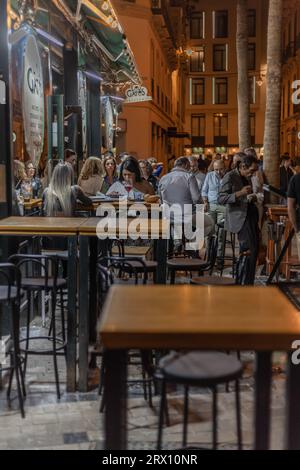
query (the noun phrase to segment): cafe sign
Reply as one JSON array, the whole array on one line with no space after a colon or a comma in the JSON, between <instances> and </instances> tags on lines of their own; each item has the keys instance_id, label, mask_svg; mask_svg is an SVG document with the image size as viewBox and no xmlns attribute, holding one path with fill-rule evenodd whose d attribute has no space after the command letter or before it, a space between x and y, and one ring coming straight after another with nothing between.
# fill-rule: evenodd
<instances>
[{"instance_id":1,"label":"cafe sign","mask_svg":"<svg viewBox=\"0 0 300 470\"><path fill-rule=\"evenodd\" d=\"M44 88L42 64L38 46L36 39L33 35L29 35L26 40L24 54L23 81L22 99L23 101L23 115L25 142L27 152L33 162L37 164L41 156L44 145L45 106L44 97Z\"/></svg>"},{"instance_id":2,"label":"cafe sign","mask_svg":"<svg viewBox=\"0 0 300 470\"><path fill-rule=\"evenodd\" d=\"M125 103L136 103L141 102L152 101L152 97L148 95L148 91L146 87L142 87L136 85L136 86L129 88L126 92L126 98Z\"/></svg>"}]
</instances>

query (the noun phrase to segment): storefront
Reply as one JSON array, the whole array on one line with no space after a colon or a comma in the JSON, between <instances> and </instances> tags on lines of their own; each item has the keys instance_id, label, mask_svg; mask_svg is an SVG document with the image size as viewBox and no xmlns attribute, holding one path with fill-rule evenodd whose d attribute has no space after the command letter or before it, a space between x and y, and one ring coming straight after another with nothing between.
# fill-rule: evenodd
<instances>
[{"instance_id":1,"label":"storefront","mask_svg":"<svg viewBox=\"0 0 300 470\"><path fill-rule=\"evenodd\" d=\"M0 61L1 84L0 121L5 132L2 134L4 154L0 163L1 192L0 197L0 204L11 203L12 163L16 159L24 162L32 161L42 173L49 160L55 161L63 159L65 147L75 149L80 161L91 155L100 156L102 149L112 149L115 145L118 116L126 89L132 85L141 83L132 52L116 14L109 1L45 0L10 0L1 2L0 31L1 36Z\"/></svg>"}]
</instances>

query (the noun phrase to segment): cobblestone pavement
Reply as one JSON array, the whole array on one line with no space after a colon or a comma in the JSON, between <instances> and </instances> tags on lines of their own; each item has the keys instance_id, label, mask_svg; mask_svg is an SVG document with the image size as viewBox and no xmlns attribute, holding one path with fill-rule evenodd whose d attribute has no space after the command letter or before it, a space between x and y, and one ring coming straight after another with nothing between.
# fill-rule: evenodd
<instances>
[{"instance_id":1,"label":"cobblestone pavement","mask_svg":"<svg viewBox=\"0 0 300 470\"><path fill-rule=\"evenodd\" d=\"M40 357L30 357L26 379L27 397L25 406L26 419L22 421L18 408L18 402L15 398L9 406L6 399L5 387L0 393L0 449L39 449L76 450L103 449L104 441L103 415L99 414L100 398L97 390L86 394L66 394L65 389L65 360L59 357L59 371L63 395L59 402L56 397L52 358ZM155 449L157 436L159 397L154 397L154 405L152 410L145 401L141 385L130 385L129 390L128 416L129 448L149 450ZM192 390L191 395L189 422L189 446L209 448L212 442L212 422L211 418L212 398L209 390ZM253 369L254 353L243 353L242 358L245 367L244 376L241 382L242 400L242 420L244 448L251 449L253 442L253 404L254 392ZM228 394L223 387L219 392L219 448L224 449L236 449L235 396L233 386ZM286 381L284 372L273 374L272 393L272 449L282 449L284 445L285 400L284 396ZM170 427L164 429L164 449L179 449L182 445L183 396L182 389L170 391L169 396ZM36 319L32 326L32 332L38 336L41 332L41 320ZM274 354L275 365L281 364L284 371L285 355ZM142 376L138 366L133 366L130 373L131 379ZM190 281L183 277L178 279L178 284ZM264 279L258 278L258 284Z\"/></svg>"},{"instance_id":2,"label":"cobblestone pavement","mask_svg":"<svg viewBox=\"0 0 300 470\"><path fill-rule=\"evenodd\" d=\"M0 393L0 449L75 449L79 450L102 449L104 444L103 416L99 414L100 397L97 390L86 394L65 394L65 364L63 358L58 359L63 396L59 402L56 398L52 359L43 357L30 357L26 379L27 390L26 411L26 419L22 420L19 412L17 399L13 399L10 405L7 403L5 389ZM157 436L159 397L154 397L154 407L151 409L144 399L141 384L129 385L128 425L129 433L129 448L135 449L155 450ZM210 448L212 440L212 428L211 413L212 397L209 390L191 390L189 422L189 446ZM253 440L253 364L254 354L245 352L242 357L245 368L244 377L241 383L243 435L245 448L251 448ZM236 449L234 385L227 394L224 388L219 389L219 443L221 449ZM180 449L182 437L183 392L179 389L169 393L170 427L164 429L164 449ZM283 447L284 401L285 373L274 375L272 391L272 427L274 431L272 437L272 448L279 449ZM138 366L131 366L131 377L136 378L141 376ZM282 362L283 358L277 355L276 362ZM34 326L34 332L39 333L40 327Z\"/></svg>"}]
</instances>

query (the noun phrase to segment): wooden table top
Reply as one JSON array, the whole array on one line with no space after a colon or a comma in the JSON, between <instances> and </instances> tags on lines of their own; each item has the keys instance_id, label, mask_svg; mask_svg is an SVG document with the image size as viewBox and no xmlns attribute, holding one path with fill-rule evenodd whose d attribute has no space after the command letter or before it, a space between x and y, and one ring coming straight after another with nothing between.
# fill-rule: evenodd
<instances>
[{"instance_id":1,"label":"wooden table top","mask_svg":"<svg viewBox=\"0 0 300 470\"><path fill-rule=\"evenodd\" d=\"M153 348L162 349L253 350L289 350L293 341L300 338L300 313L277 287L211 287L189 286L114 286L111 290L104 309L100 330L104 346L109 349L149 349Z\"/></svg>"},{"instance_id":2,"label":"wooden table top","mask_svg":"<svg viewBox=\"0 0 300 470\"><path fill-rule=\"evenodd\" d=\"M99 224L104 223L104 219L95 217L86 219L84 223L80 226L79 231L80 235L92 236L101 235L114 236L115 234L120 237L120 235L130 239L129 232L131 228L133 231L137 219L128 217L127 222L122 222L122 219L117 219L117 227L115 230L112 222L108 228L104 227L101 229ZM169 224L167 220L153 219L143 219L139 231L142 236L148 237L151 239L156 239L167 238L169 231Z\"/></svg>"},{"instance_id":3,"label":"wooden table top","mask_svg":"<svg viewBox=\"0 0 300 470\"><path fill-rule=\"evenodd\" d=\"M142 201L141 202L128 200L130 201L128 201L122 202L114 200L115 201L101 201L95 202L90 206L86 206L80 203L80 201L77 205L77 210L95 211L101 206L105 207L106 206L110 207L112 206L117 210L121 207L125 207L132 208L133 210L133 206L138 206L136 205L143 204L149 211L151 210L161 212L161 205L159 204L153 204Z\"/></svg>"},{"instance_id":4,"label":"wooden table top","mask_svg":"<svg viewBox=\"0 0 300 470\"><path fill-rule=\"evenodd\" d=\"M0 235L6 234L7 235L48 235L76 235L79 231L79 227L88 219L82 218L63 218L57 217L53 218L47 217L12 217L0 220Z\"/></svg>"}]
</instances>

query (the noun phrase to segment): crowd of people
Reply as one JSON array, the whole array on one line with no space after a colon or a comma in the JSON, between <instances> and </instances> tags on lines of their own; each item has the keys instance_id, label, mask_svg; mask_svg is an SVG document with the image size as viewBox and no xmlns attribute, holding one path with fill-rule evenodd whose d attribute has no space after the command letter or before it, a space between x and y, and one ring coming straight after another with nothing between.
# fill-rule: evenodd
<instances>
[{"instance_id":1,"label":"crowd of people","mask_svg":"<svg viewBox=\"0 0 300 470\"><path fill-rule=\"evenodd\" d=\"M209 237L218 231L218 256L221 255L224 242L225 231L238 235L241 253L249 254L249 269L246 283L250 284L254 283L259 244L259 232L263 215L263 204L264 200L263 189L264 179L261 163L253 148L235 154L229 161L220 154L215 154L211 161L194 156L180 158L175 160L173 169L167 174L163 175L164 167L154 159L140 160L126 153L116 156L110 151L103 154L101 158L91 157L86 160L78 176L77 173L78 163L76 153L68 148L65 152L65 161L59 163L52 169L47 165L42 178L37 177L37 171L32 162L22 163L16 159L14 170L16 194L21 193L34 198L42 198L44 216L75 216L78 201L84 206L92 206L91 196L106 195L117 182L121 184L140 200L146 195L158 195L162 203L168 206L176 204L180 206L191 205L195 211L198 204L204 204L204 237ZM290 158L287 154L282 157L280 172L280 189L287 197L292 198L295 184L293 177L297 172L297 164L294 169Z\"/></svg>"}]
</instances>

